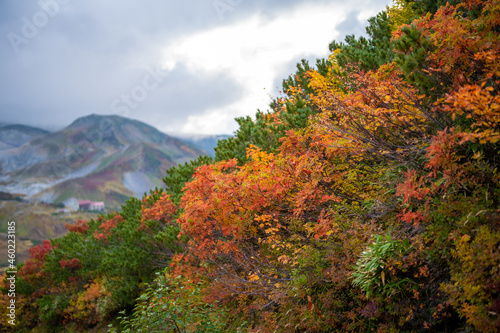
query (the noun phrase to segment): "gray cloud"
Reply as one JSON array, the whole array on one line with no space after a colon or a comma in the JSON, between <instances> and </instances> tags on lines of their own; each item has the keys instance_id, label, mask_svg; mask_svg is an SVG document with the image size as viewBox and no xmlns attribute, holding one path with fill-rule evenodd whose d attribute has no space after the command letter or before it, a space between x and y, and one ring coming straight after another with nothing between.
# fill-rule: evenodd
<instances>
[{"instance_id":1,"label":"gray cloud","mask_svg":"<svg viewBox=\"0 0 500 333\"><path fill-rule=\"evenodd\" d=\"M336 26L337 31L338 31L340 36L353 35L357 37L361 36L365 36L367 35L365 27L368 22L361 22L358 18L359 14L359 10L354 10L349 13L341 23ZM343 40L338 40L338 42L343 41Z\"/></svg>"},{"instance_id":2,"label":"gray cloud","mask_svg":"<svg viewBox=\"0 0 500 333\"><path fill-rule=\"evenodd\" d=\"M125 111L124 116L138 119L169 128L173 131L181 126L190 115L201 115L205 109L219 108L238 101L242 96L244 92L243 88L229 76L218 73L192 73L183 66L179 66L174 70L167 74L157 88L150 91L144 101L130 99L138 105L131 107L123 102L115 105ZM135 86L125 90L125 94L133 94ZM140 86L144 77L148 75L146 71L142 77L136 81ZM112 101L123 100L123 93L121 93ZM121 114L119 110L110 108L111 113Z\"/></svg>"},{"instance_id":3,"label":"gray cloud","mask_svg":"<svg viewBox=\"0 0 500 333\"><path fill-rule=\"evenodd\" d=\"M129 93L148 76L147 68L161 65L163 48L170 43L190 34L240 22L253 15L260 15L266 21L291 13L304 4L332 3L332 1L318 0L269 1L259 0L193 0L188 2L160 0L89 0L85 1L67 0L49 0L33 1L3 0L0 6L0 113L2 122L26 124L51 129L60 128L69 124L76 118L92 113L113 114L112 103L123 94ZM167 127L173 123L180 127L192 115L201 115L207 110L221 108L236 102L245 94L244 87L229 73L219 71L194 73L178 63L176 69L169 73L159 87L147 92L149 96L135 108L129 110L129 116L159 127ZM352 11L337 28L342 32L356 32L363 29L355 17L357 12ZM277 70L280 88L282 79L292 72L300 57L291 62L287 61ZM379 0L373 5L382 9L387 0ZM315 59L313 55L305 53L304 57ZM255 110L248 110L249 114L254 114ZM337 22L332 22L333 29Z\"/></svg>"}]
</instances>

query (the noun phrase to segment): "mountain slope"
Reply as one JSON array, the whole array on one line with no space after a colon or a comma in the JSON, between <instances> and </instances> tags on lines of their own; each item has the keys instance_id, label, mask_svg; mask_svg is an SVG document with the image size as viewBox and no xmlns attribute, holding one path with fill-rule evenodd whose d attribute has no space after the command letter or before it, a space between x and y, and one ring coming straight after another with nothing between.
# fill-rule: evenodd
<instances>
[{"instance_id":1,"label":"mountain slope","mask_svg":"<svg viewBox=\"0 0 500 333\"><path fill-rule=\"evenodd\" d=\"M76 120L69 126L60 131L46 134L20 147L0 151L0 161L3 184L0 189L7 192L24 194L33 199L48 202L62 202L71 197L105 201L107 206L116 208L132 195L140 196L144 192L155 186L159 185L166 169L179 163L183 163L205 153L202 149L184 141L164 134L152 127L141 122L117 116L90 115Z\"/></svg>"}]
</instances>

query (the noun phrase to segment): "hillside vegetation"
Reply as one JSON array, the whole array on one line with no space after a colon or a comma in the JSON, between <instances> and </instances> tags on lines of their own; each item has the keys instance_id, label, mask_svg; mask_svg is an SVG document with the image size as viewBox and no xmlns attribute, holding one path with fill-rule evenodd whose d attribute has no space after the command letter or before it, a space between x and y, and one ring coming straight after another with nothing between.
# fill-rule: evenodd
<instances>
[{"instance_id":1,"label":"hillside vegetation","mask_svg":"<svg viewBox=\"0 0 500 333\"><path fill-rule=\"evenodd\" d=\"M53 205L38 203L33 204L26 202L15 200L4 201L0 199L0 249L8 249L8 238L6 237L8 230L8 221L16 221L16 258L19 262L23 262L30 257L29 249L35 245L41 244L43 240L64 236L67 232L65 225L70 224L79 219L90 219L99 215L97 213L78 211L63 213L57 213L57 208ZM0 253L0 272L6 271L9 264L7 250Z\"/></svg>"},{"instance_id":2,"label":"hillside vegetation","mask_svg":"<svg viewBox=\"0 0 500 333\"><path fill-rule=\"evenodd\" d=\"M500 179L499 175L500 105L500 4L499 0L432 1L398 1L369 21L368 38L347 37L345 42L331 42L331 55L312 66L304 61L298 64L296 73L283 81L283 95L275 98L269 112L238 119L239 127L234 137L219 141L215 158L205 157L168 169L164 181L168 190L155 189L141 200L130 198L121 211L67 226L68 235L31 248L31 258L20 266L16 287L16 326L11 327L6 316L0 316L0 325L22 332L71 332L98 329L117 332L500 332ZM4 294L0 308L5 308L9 298Z\"/></svg>"}]
</instances>

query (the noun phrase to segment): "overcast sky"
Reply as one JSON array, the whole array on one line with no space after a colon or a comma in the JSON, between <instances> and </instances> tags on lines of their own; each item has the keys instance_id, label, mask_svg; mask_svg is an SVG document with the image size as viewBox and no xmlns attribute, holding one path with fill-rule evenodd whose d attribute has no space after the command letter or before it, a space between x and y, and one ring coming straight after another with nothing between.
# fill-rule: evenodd
<instances>
[{"instance_id":1,"label":"overcast sky","mask_svg":"<svg viewBox=\"0 0 500 333\"><path fill-rule=\"evenodd\" d=\"M0 122L21 123L53 130L67 126L78 117L90 114L116 114L143 121L167 133L230 134L236 129L235 117L255 114L257 109L267 110L271 97L278 94L283 78L294 72L296 63L303 58L313 61L328 55L328 44L333 40L342 41L346 34L363 34L367 19L385 8L391 0L194 0L184 1L162 0L1 0L0 7Z\"/></svg>"}]
</instances>

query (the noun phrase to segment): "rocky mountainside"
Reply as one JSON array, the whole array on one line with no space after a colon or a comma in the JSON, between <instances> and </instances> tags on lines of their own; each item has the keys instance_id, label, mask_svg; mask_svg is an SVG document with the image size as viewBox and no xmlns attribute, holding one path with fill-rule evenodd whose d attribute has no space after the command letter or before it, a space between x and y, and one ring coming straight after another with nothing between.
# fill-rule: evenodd
<instances>
[{"instance_id":1,"label":"rocky mountainside","mask_svg":"<svg viewBox=\"0 0 500 333\"><path fill-rule=\"evenodd\" d=\"M160 185L166 169L179 163L183 163L207 152L190 143L164 134L152 127L141 122L117 116L90 115L78 119L66 128L56 132L37 135L30 141L13 148L0 150L0 191L26 195L29 199L47 202L63 202L72 198L104 201L109 208L117 208L131 195L140 196L155 186Z\"/></svg>"}]
</instances>

